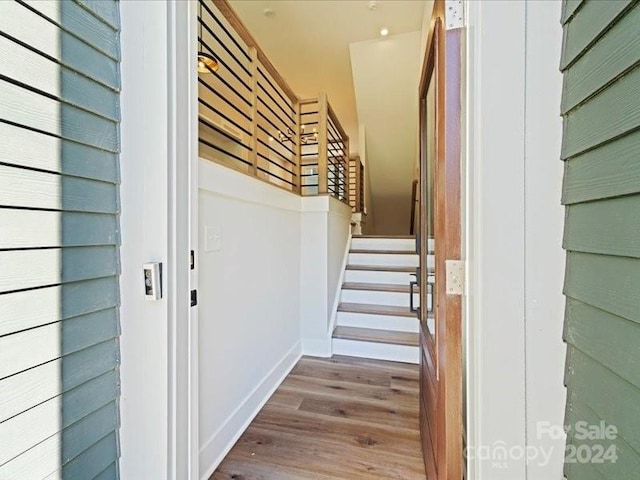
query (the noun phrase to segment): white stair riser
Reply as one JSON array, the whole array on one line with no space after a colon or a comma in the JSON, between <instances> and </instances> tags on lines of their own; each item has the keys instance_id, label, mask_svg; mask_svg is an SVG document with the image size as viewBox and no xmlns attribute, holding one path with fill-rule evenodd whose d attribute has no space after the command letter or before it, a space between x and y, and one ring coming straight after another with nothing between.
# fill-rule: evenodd
<instances>
[{"instance_id":1,"label":"white stair riser","mask_svg":"<svg viewBox=\"0 0 640 480\"><path fill-rule=\"evenodd\" d=\"M333 355L343 355L364 358L377 359L417 364L419 363L419 348L412 346L395 345L342 339L333 339L332 343Z\"/></svg>"},{"instance_id":2,"label":"white stair riser","mask_svg":"<svg viewBox=\"0 0 640 480\"><path fill-rule=\"evenodd\" d=\"M408 266L417 267L419 264L419 259L417 255L401 254L381 254L359 253L349 253L348 263L352 265L392 266Z\"/></svg>"},{"instance_id":3,"label":"white stair riser","mask_svg":"<svg viewBox=\"0 0 640 480\"><path fill-rule=\"evenodd\" d=\"M337 317L337 326L343 326L374 329L398 331L418 333L419 329L419 322L417 318L385 315L379 315L345 312L338 312Z\"/></svg>"},{"instance_id":4,"label":"white stair riser","mask_svg":"<svg viewBox=\"0 0 640 480\"><path fill-rule=\"evenodd\" d=\"M410 306L410 298L409 293L399 292L369 291L371 290L350 290L342 289L340 301L344 303L353 303L375 305L397 306L406 307ZM413 301L415 306L419 305L419 295L415 292Z\"/></svg>"},{"instance_id":5,"label":"white stair riser","mask_svg":"<svg viewBox=\"0 0 640 480\"><path fill-rule=\"evenodd\" d=\"M375 250L399 250L415 252L416 250L416 243L415 239L404 239L382 238L352 238L351 249Z\"/></svg>"},{"instance_id":6,"label":"white stair riser","mask_svg":"<svg viewBox=\"0 0 640 480\"><path fill-rule=\"evenodd\" d=\"M385 250L399 250L416 251L416 240L412 239L377 238L360 238L354 237L352 240L352 249ZM435 243L433 239L429 239L428 244L428 251L433 252L435 248Z\"/></svg>"},{"instance_id":7,"label":"white stair riser","mask_svg":"<svg viewBox=\"0 0 640 480\"><path fill-rule=\"evenodd\" d=\"M394 272L376 271L354 270L346 270L344 280L345 282L366 283L391 284L398 285L409 285L409 282L415 280L415 277L408 272Z\"/></svg>"}]
</instances>

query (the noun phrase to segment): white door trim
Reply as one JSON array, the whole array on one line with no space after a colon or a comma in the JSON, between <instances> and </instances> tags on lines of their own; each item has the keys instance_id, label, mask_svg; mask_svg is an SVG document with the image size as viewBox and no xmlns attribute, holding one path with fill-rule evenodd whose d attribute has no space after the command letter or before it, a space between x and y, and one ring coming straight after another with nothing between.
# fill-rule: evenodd
<instances>
[{"instance_id":1,"label":"white door trim","mask_svg":"<svg viewBox=\"0 0 640 480\"><path fill-rule=\"evenodd\" d=\"M198 212L198 179L197 87L196 60L197 4L193 1L186 2L174 0L168 3L169 71L169 182L168 231L170 250L168 274L170 302L169 320L170 324L169 338L170 348L168 379L170 388L169 411L170 415L169 478L195 480L199 478L198 455L199 450L198 421L198 308L190 306L190 291L197 288L197 269L190 271L189 250L197 252Z\"/></svg>"}]
</instances>

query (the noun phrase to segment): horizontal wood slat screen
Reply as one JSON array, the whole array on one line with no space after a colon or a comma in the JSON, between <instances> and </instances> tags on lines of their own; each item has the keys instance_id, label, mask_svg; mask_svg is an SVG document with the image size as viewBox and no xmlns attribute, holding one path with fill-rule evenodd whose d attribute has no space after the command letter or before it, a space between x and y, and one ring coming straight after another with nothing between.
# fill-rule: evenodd
<instances>
[{"instance_id":1,"label":"horizontal wood slat screen","mask_svg":"<svg viewBox=\"0 0 640 480\"><path fill-rule=\"evenodd\" d=\"M301 130L300 137L301 148L302 190L302 195L329 194L349 205L349 139L328 102L326 94L321 93L318 98L301 100L300 105Z\"/></svg>"},{"instance_id":2,"label":"horizontal wood slat screen","mask_svg":"<svg viewBox=\"0 0 640 480\"><path fill-rule=\"evenodd\" d=\"M359 157L352 157L349 161L349 174L348 178L349 192L349 205L351 206L354 213L360 213L364 211L364 167Z\"/></svg>"},{"instance_id":3,"label":"horizontal wood slat screen","mask_svg":"<svg viewBox=\"0 0 640 480\"><path fill-rule=\"evenodd\" d=\"M198 25L199 50L214 57L218 62L218 69L199 74L199 157L216 162L300 195L329 194L344 202L348 202L348 175L349 139L323 93L318 99L300 100L273 66L226 0L199 0Z\"/></svg>"},{"instance_id":4,"label":"horizontal wood slat screen","mask_svg":"<svg viewBox=\"0 0 640 480\"><path fill-rule=\"evenodd\" d=\"M318 158L319 149L318 144L319 139L318 134L320 122L319 115L319 106L318 99L311 99L301 100L299 104L300 111L301 133L300 141L301 145L301 176L302 180L301 195L317 195L319 191Z\"/></svg>"},{"instance_id":5,"label":"horizontal wood slat screen","mask_svg":"<svg viewBox=\"0 0 640 480\"><path fill-rule=\"evenodd\" d=\"M331 195L346 203L349 202L348 194L349 140L331 107L327 101L327 141L326 145L327 153L327 173L328 191Z\"/></svg>"}]
</instances>

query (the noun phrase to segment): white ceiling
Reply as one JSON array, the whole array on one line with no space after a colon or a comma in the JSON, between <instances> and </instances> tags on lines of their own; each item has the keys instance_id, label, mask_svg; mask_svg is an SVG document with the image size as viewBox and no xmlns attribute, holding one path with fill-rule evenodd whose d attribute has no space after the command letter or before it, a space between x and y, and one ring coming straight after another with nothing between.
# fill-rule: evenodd
<instances>
[{"instance_id":1,"label":"white ceiling","mask_svg":"<svg viewBox=\"0 0 640 480\"><path fill-rule=\"evenodd\" d=\"M327 93L329 101L350 138L351 154L359 153L359 124L363 124L367 131L367 161L370 167L371 190L374 209L378 192L386 196L410 196L411 178L406 178L406 171L413 175L414 156L417 142L417 128L406 130L407 125L415 126L417 119L417 86L419 73L415 70L420 61L420 33L408 36L402 34L421 31L424 15L430 14L432 1L426 0L293 0L229 0L232 6L276 68L300 98L314 98L322 91ZM387 168L390 163L389 148L377 148L384 142L406 149L393 156L396 162L407 160L407 168ZM394 111L387 111L383 106L394 103L388 91L381 93L380 88L394 88L391 93L405 107L408 91L415 101L415 108L399 108L397 102ZM381 27L389 28L389 36L383 39L379 34ZM366 78L367 72L376 72L369 85ZM360 65L357 77L352 69L352 62ZM354 92L354 79L357 88L366 88L363 92ZM376 138L373 144L370 135L375 133ZM265 15L265 9L270 9L270 15ZM380 95L385 97L382 103Z\"/></svg>"}]
</instances>

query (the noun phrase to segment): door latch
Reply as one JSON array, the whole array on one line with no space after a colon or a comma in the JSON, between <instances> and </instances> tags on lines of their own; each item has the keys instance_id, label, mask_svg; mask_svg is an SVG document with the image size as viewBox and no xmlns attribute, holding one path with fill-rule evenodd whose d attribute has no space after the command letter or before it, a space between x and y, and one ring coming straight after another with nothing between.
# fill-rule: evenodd
<instances>
[{"instance_id":1,"label":"door latch","mask_svg":"<svg viewBox=\"0 0 640 480\"><path fill-rule=\"evenodd\" d=\"M195 290L191 290L190 297L191 302L190 305L192 307L196 306L198 302L197 295L197 290L193 289Z\"/></svg>"}]
</instances>

